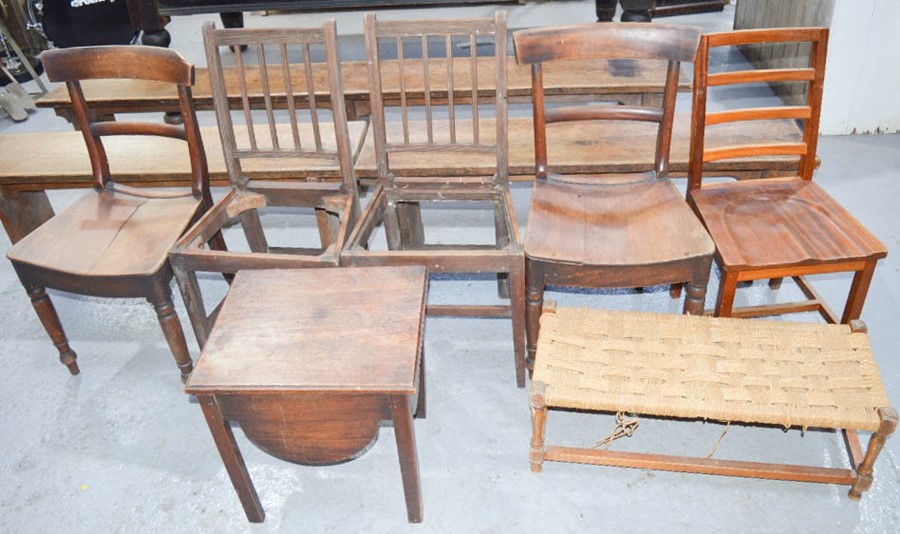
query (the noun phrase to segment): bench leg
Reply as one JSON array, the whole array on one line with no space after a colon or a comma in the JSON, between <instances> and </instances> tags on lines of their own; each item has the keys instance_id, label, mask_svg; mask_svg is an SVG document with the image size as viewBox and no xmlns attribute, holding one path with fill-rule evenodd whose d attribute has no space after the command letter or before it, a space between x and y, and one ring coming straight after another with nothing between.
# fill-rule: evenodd
<instances>
[{"instance_id":1,"label":"bench leg","mask_svg":"<svg viewBox=\"0 0 900 534\"><path fill-rule=\"evenodd\" d=\"M849 491L849 497L854 500L859 500L864 492L870 488L873 482L873 466L878 456L884 445L885 441L895 430L898 423L898 413L892 408L882 408L878 410L881 421L878 429L871 437L864 459L857 469L857 474L856 481Z\"/></svg>"},{"instance_id":2,"label":"bench leg","mask_svg":"<svg viewBox=\"0 0 900 534\"><path fill-rule=\"evenodd\" d=\"M532 419L532 431L531 446L529 455L529 459L531 466L531 471L537 473L541 472L544 455L544 435L547 409L545 399L545 384L541 382L536 382L532 384L530 399L530 403Z\"/></svg>"},{"instance_id":3,"label":"bench leg","mask_svg":"<svg viewBox=\"0 0 900 534\"><path fill-rule=\"evenodd\" d=\"M52 217L54 212L44 191L30 191L32 192L4 193L0 192L0 219L12 244L16 243Z\"/></svg>"}]
</instances>

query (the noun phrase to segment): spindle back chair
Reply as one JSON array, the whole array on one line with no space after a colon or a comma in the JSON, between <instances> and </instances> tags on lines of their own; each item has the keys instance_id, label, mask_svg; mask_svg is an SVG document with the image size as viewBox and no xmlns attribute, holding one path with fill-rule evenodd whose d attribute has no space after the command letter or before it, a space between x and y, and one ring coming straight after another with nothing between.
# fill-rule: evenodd
<instances>
[{"instance_id":1,"label":"spindle back chair","mask_svg":"<svg viewBox=\"0 0 900 534\"><path fill-rule=\"evenodd\" d=\"M511 297L510 306L429 305L429 315L468 315L512 318L517 384L524 387L524 267L517 223L508 185L507 106L507 61L508 55L506 13L499 11L490 19L380 21L374 14L365 14L365 34L372 107L371 116L379 182L341 257L347 265L423 265L432 273L498 273L501 296ZM421 204L488 205L493 210L494 243L427 243L421 216ZM396 177L391 169L392 161L410 153L430 153L437 159L492 161L495 171L487 177ZM392 110L400 121L387 121L384 86L393 85L392 75L399 77L399 109ZM387 251L369 245L377 229L384 229ZM408 100L408 91L423 92L423 107L413 108ZM492 47L493 62L476 61L480 47ZM395 56L397 61L386 67L384 56ZM424 114L424 120L416 120L415 114Z\"/></svg>"},{"instance_id":2,"label":"spindle back chair","mask_svg":"<svg viewBox=\"0 0 900 534\"><path fill-rule=\"evenodd\" d=\"M211 21L202 27L215 108L224 156L232 188L177 244L172 253L172 259L198 341L202 348L214 321L218 308L208 315L196 273L213 272L230 275L241 269L325 267L339 266L339 253L360 210L352 163L352 149L344 103L335 20L328 20L319 28L261 29L216 29ZM266 208L287 209L292 215L315 214L317 230L309 240L292 234L291 246L271 246L259 214ZM243 170L248 165L276 166L287 160L303 161L311 171L293 180L271 181L249 180ZM204 246L209 235L219 231L235 218L239 219L249 250L214 251ZM253 111L246 86L251 78L262 87L264 110ZM223 55L230 49L244 51L233 54L237 76L236 83L229 83L223 71ZM314 59L323 59L327 67L324 77L313 65ZM318 104L320 100L330 101L330 110ZM301 217L293 221L302 225Z\"/></svg>"}]
</instances>

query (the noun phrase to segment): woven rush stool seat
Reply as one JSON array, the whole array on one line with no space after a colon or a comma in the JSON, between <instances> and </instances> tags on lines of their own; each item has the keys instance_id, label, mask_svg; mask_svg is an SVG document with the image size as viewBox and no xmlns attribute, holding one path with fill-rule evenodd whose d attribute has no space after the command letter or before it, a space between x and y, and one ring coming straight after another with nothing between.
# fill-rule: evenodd
<instances>
[{"instance_id":1,"label":"woven rush stool seat","mask_svg":"<svg viewBox=\"0 0 900 534\"><path fill-rule=\"evenodd\" d=\"M533 429L531 455L532 471L540 472L542 460L552 460L779 479L850 484L852 497L857 498L871 485L872 465L885 440L896 428L897 414L890 406L861 321L848 325L830 325L599 310L547 306L542 316L531 394ZM844 430L854 470L731 461L544 446L544 429L547 407L782 426ZM868 451L863 456L855 430L873 431Z\"/></svg>"}]
</instances>

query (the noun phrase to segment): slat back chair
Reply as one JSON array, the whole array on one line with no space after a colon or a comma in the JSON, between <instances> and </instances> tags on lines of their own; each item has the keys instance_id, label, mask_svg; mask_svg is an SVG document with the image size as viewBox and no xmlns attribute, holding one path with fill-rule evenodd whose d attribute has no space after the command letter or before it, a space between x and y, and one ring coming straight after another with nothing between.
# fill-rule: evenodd
<instances>
[{"instance_id":1,"label":"slat back chair","mask_svg":"<svg viewBox=\"0 0 900 534\"><path fill-rule=\"evenodd\" d=\"M812 180L817 163L816 156L829 32L827 28L781 28L737 31L704 35L700 42L695 69L688 191L689 202L703 221L717 245L716 259L723 271L716 309L716 315L750 317L816 310L829 322L848 322L859 317L877 260L886 255L886 248L851 215ZM782 46L788 43L808 44L794 49L809 50L809 63L799 67L710 72L710 52L718 47ZM762 82L807 84L806 102L801 104L708 111L708 93L715 89ZM704 183L704 164L737 158L786 155L797 157L796 174L792 177L755 180L751 182ZM802 121L802 140L798 142L772 142L754 140L744 145L707 147L707 132L719 124L777 120ZM733 308L738 282L769 278L771 288L778 288L784 276L792 276L807 299L802 302ZM802 276L807 274L847 271L855 273L843 315L839 318Z\"/></svg>"},{"instance_id":2,"label":"slat back chair","mask_svg":"<svg viewBox=\"0 0 900 534\"><path fill-rule=\"evenodd\" d=\"M153 47L112 46L50 50L41 55L49 80L66 83L78 123L88 149L97 192L86 195L13 246L8 254L45 328L58 349L61 360L74 375L79 372L75 352L71 350L55 309L45 291L46 287L88 295L111 297L143 297L153 304L168 343L184 380L190 374L192 365L181 327L171 301L170 281L173 274L166 255L176 240L211 202L207 165L191 96L195 68L176 52ZM159 136L185 141L190 154L192 184L190 189L181 191L136 188L117 183L108 161L104 137L125 136ZM98 121L85 101L81 80L127 78L176 84L183 121L181 126L152 123ZM219 234L211 234L207 240L214 249L224 245Z\"/></svg>"},{"instance_id":3,"label":"slat back chair","mask_svg":"<svg viewBox=\"0 0 900 534\"><path fill-rule=\"evenodd\" d=\"M381 21L373 14L365 14L365 38L369 69L371 116L379 182L341 258L348 265L385 265L408 264L424 265L431 272L472 273L498 273L500 297L511 297L511 306L429 305L429 315L512 316L517 382L524 387L524 268L517 224L508 185L507 94L507 68L508 54L506 12L498 11L493 18L449 20L413 20ZM491 205L494 217L495 242L491 244L426 243L420 208L422 203L450 202ZM442 161L472 158L491 161L492 174L478 177L442 177L439 171L433 176L395 177L390 165L409 153L433 154L436 169ZM370 240L382 223L387 243L387 251L370 247ZM492 62L477 61L479 47L493 46ZM399 102L393 110L401 120L387 122L385 101ZM422 106L412 107L412 94L421 99ZM396 57L396 61L383 61L384 56ZM424 115L424 120L416 120L416 114Z\"/></svg>"},{"instance_id":4,"label":"slat back chair","mask_svg":"<svg viewBox=\"0 0 900 534\"><path fill-rule=\"evenodd\" d=\"M197 277L197 272L215 272L230 275L242 269L323 267L338 266L341 250L360 210L352 163L352 150L344 102L335 21L330 19L317 28L265 29L216 29L211 21L202 27L215 109L228 175L233 188L174 246L172 260L198 341L203 346L217 314L217 307L208 315ZM296 212L315 212L317 228L315 247L304 243L290 243L290 247L270 245L260 217L260 210L267 207L294 208ZM250 252L240 251L234 245L229 252L211 250L204 245L210 237L238 217ZM308 174L298 175L295 180L269 181L247 179L244 167L277 169L280 163L290 160L309 170ZM229 49L245 51L233 55L238 78L231 82L225 75L223 55L231 56ZM263 109L257 109L247 90L251 82L262 88ZM323 58L327 69L316 68L315 59Z\"/></svg>"},{"instance_id":5,"label":"slat back chair","mask_svg":"<svg viewBox=\"0 0 900 534\"><path fill-rule=\"evenodd\" d=\"M699 28L656 24L588 24L539 28L514 32L517 62L531 65L535 147L535 183L525 240L526 278L526 325L529 365L533 364L546 285L589 287L639 287L671 283L673 297L680 297L682 283L689 283L684 305L685 313L702 313L713 248L712 242L676 188L667 178L674 112L681 61L692 61L699 41ZM548 125L575 121L637 121L657 124L654 164L651 172L620 175L560 175L551 172L547 147ZM543 65L554 61L585 60L665 61L668 67L662 107L630 106L596 102L550 107L544 98Z\"/></svg>"}]
</instances>

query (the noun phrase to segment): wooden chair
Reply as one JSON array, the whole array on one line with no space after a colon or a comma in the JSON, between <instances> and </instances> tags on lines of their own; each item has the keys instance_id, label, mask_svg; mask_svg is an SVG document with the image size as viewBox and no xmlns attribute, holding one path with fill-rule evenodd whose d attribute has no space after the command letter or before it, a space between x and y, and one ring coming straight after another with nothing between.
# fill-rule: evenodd
<instances>
[{"instance_id":1,"label":"wooden chair","mask_svg":"<svg viewBox=\"0 0 900 534\"><path fill-rule=\"evenodd\" d=\"M498 11L493 19L378 21L373 13L365 16L366 47L370 70L373 133L378 164L379 181L363 215L351 234L342 256L343 264L359 266L384 265L424 265L430 273L499 273L502 295L508 289L511 305L428 305L430 315L512 317L517 385L524 387L524 267L518 227L508 185L507 94L507 41L506 14ZM491 244L427 244L419 209L421 203L483 203L493 208L496 241ZM432 155L438 167L440 159L488 159L496 164L494 174L483 178L428 177L398 177L391 171L392 160L414 153ZM400 123L385 125L384 93L388 84L397 83L388 76L395 76L400 86ZM406 93L422 83L425 121L412 121ZM493 69L476 69L476 47L493 44ZM381 223L386 234L387 251L368 247L370 240ZM389 70L381 64L379 47L396 52L399 61ZM408 59L407 48L420 46L423 59ZM465 56L452 56L462 42L468 49ZM471 87L465 94L454 87L457 82ZM494 116L486 119L488 106L493 108ZM461 106L471 105L471 114Z\"/></svg>"},{"instance_id":2,"label":"wooden chair","mask_svg":"<svg viewBox=\"0 0 900 534\"><path fill-rule=\"evenodd\" d=\"M218 308L208 315L197 277L198 271L232 274L242 269L337 267L341 249L359 211L359 207L351 159L351 147L344 105L335 21L329 20L320 28L298 29L216 29L211 21L203 26L203 32L219 131L232 190L189 230L173 249L171 258L198 342L204 346ZM259 215L263 208L291 208L293 214L315 213L319 233L311 238L318 246L270 246ZM248 180L241 163L255 164L269 160L274 168L286 161L309 161L308 168L317 170L294 180L276 181ZM206 248L207 239L236 218L240 220L250 251L219 251ZM263 89L264 119L263 127L256 128L247 89L249 79L256 79ZM234 84L225 78L220 51L228 48L248 50L234 56L239 77ZM325 76L312 76L312 56L324 54L327 70ZM330 99L332 121L328 121L317 102ZM287 108L286 121L276 122L275 106ZM243 111L232 113L229 105L235 101L240 102ZM340 180L320 181L318 176L337 176ZM245 65L245 56L255 59L256 65ZM301 104L309 110L301 117Z\"/></svg>"},{"instance_id":3,"label":"wooden chair","mask_svg":"<svg viewBox=\"0 0 900 534\"><path fill-rule=\"evenodd\" d=\"M678 26L629 24L589 24L524 30L513 34L518 62L532 65L536 179L525 237L526 279L526 327L530 368L533 364L545 285L592 287L637 287L673 283L673 297L680 296L681 283L688 282L684 313L702 314L714 245L667 175L680 62L693 60L700 33L698 29ZM657 123L656 152L653 170L642 174L602 175L557 175L548 170L547 125L560 122L597 120L635 121ZM662 60L668 62L668 76L661 109L593 103L551 108L545 106L541 68L546 62L585 59Z\"/></svg>"},{"instance_id":4,"label":"wooden chair","mask_svg":"<svg viewBox=\"0 0 900 534\"><path fill-rule=\"evenodd\" d=\"M168 251L182 233L211 202L205 156L191 97L195 68L176 52L152 47L117 46L50 50L41 55L49 80L66 82L91 161L96 192L84 196L13 246L8 255L42 323L59 351L60 359L73 375L79 372L75 353L70 347L54 307L45 291L47 287L64 291L103 297L144 297L154 306L167 341L184 379L192 372L192 363L180 324L171 300L170 282L173 274L167 258ZM186 141L191 160L192 188L187 191L133 188L113 181L102 137L118 135L158 136ZM133 122L98 122L93 120L80 85L81 80L130 78L177 84L183 126ZM213 234L208 237L216 248L223 246L220 236Z\"/></svg>"},{"instance_id":5,"label":"wooden chair","mask_svg":"<svg viewBox=\"0 0 900 534\"><path fill-rule=\"evenodd\" d=\"M716 316L752 317L806 311L818 311L828 322L836 323L839 319L802 276L812 274L853 271L854 277L840 323L847 323L859 317L877 261L887 255L886 247L812 180L816 159L816 152L828 34L824 27L750 30L704 35L701 40L696 65L689 172L688 201L705 225L716 244L716 261L723 271L715 311ZM788 42L811 43L809 67L748 70L710 74L709 69L710 48ZM756 82L808 82L806 105L736 109L714 112L707 112L707 93L709 88ZM799 157L796 175L789 178L756 180L748 182L703 183L704 163L750 156L795 155ZM707 129L717 124L780 119L804 120L802 142L786 143L758 142L745 145L706 147ZM733 308L736 289L740 282L770 278L770 285L776 289L784 276L792 276L808 300L802 302Z\"/></svg>"}]
</instances>

